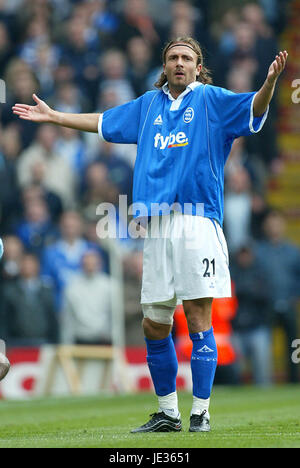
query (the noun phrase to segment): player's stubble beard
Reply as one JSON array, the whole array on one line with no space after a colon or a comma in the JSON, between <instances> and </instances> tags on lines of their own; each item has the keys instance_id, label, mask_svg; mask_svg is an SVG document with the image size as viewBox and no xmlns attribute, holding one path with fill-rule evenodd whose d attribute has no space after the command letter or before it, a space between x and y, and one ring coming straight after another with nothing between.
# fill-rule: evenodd
<instances>
[{"instance_id":1,"label":"player's stubble beard","mask_svg":"<svg viewBox=\"0 0 300 468\"><path fill-rule=\"evenodd\" d=\"M169 88L171 92L173 91L178 95L185 91L185 90L189 84L190 84L196 80L196 78L192 79L192 78L189 79L188 80L186 76L184 79L178 80L168 80L168 82Z\"/></svg>"},{"instance_id":2,"label":"player's stubble beard","mask_svg":"<svg viewBox=\"0 0 300 468\"><path fill-rule=\"evenodd\" d=\"M170 73L166 73L166 74L168 81L168 86L171 93L172 93L172 91L178 96L186 89L188 85L197 80L197 73L188 73L187 71L183 71L183 70L179 68L174 71L174 72ZM176 72L179 72L177 71L181 71L183 74L182 78L176 77Z\"/></svg>"}]
</instances>

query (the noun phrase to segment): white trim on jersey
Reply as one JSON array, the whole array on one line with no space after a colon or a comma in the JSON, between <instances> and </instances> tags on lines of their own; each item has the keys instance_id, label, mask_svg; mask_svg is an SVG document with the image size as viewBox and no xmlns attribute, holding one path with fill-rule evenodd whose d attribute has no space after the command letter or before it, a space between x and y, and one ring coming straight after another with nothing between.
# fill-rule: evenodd
<instances>
[{"instance_id":1,"label":"white trim on jersey","mask_svg":"<svg viewBox=\"0 0 300 468\"><path fill-rule=\"evenodd\" d=\"M99 119L98 122L98 134L102 140L105 140L102 132L102 127L103 117L103 113L100 113Z\"/></svg>"},{"instance_id":2,"label":"white trim on jersey","mask_svg":"<svg viewBox=\"0 0 300 468\"><path fill-rule=\"evenodd\" d=\"M174 111L179 109L183 99L185 95L187 95L189 92L194 90L194 89L203 84L200 82L197 81L190 83L182 93L175 99L171 94L168 87L168 83L165 83L162 88L162 90L169 98L172 102L170 109L170 111Z\"/></svg>"},{"instance_id":3,"label":"white trim on jersey","mask_svg":"<svg viewBox=\"0 0 300 468\"><path fill-rule=\"evenodd\" d=\"M251 133L258 133L262 128L267 118L269 110L269 105L267 108L260 123L259 127L256 131L253 126L254 115L253 111L254 105L254 100L257 93L253 96L253 98L251 104L250 113L250 117L249 126Z\"/></svg>"}]
</instances>

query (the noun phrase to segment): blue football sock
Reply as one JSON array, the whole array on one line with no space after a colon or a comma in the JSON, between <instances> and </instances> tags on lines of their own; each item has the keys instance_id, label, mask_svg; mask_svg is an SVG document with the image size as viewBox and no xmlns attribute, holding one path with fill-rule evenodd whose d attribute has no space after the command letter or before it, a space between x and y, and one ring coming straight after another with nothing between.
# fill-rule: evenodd
<instances>
[{"instance_id":1,"label":"blue football sock","mask_svg":"<svg viewBox=\"0 0 300 468\"><path fill-rule=\"evenodd\" d=\"M193 345L191 360L191 366L193 385L193 395L202 399L207 399L210 397L217 365L217 348L213 332L213 328L203 332L191 334L190 335Z\"/></svg>"},{"instance_id":2,"label":"blue football sock","mask_svg":"<svg viewBox=\"0 0 300 468\"><path fill-rule=\"evenodd\" d=\"M147 347L147 359L148 365L156 393L159 396L165 396L176 391L176 378L178 370L178 363L174 343L171 334L167 338L160 340L150 340L146 338L145 339Z\"/></svg>"}]
</instances>

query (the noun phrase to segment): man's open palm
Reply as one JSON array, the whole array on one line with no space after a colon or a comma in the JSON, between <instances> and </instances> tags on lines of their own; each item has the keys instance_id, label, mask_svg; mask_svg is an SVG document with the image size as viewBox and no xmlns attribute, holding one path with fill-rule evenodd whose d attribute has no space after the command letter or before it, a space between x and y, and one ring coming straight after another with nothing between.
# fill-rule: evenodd
<instances>
[{"instance_id":1,"label":"man's open palm","mask_svg":"<svg viewBox=\"0 0 300 468\"><path fill-rule=\"evenodd\" d=\"M16 103L12 108L14 114L18 115L21 119L28 120L35 122L50 122L51 109L45 102L41 100L33 93L33 98L37 105L31 106L26 104L22 104Z\"/></svg>"},{"instance_id":2,"label":"man's open palm","mask_svg":"<svg viewBox=\"0 0 300 468\"><path fill-rule=\"evenodd\" d=\"M287 61L288 54L285 50L284 52L280 52L272 63L269 69L267 79L270 84L273 84L277 79L284 69Z\"/></svg>"}]
</instances>

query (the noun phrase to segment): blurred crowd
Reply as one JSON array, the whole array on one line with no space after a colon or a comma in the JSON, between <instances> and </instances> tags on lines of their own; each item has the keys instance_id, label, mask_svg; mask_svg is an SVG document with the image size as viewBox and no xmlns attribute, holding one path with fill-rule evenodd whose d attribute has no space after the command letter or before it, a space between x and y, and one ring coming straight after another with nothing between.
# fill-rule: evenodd
<instances>
[{"instance_id":1,"label":"blurred crowd","mask_svg":"<svg viewBox=\"0 0 300 468\"><path fill-rule=\"evenodd\" d=\"M270 0L234 2L222 10L222 2L175 0L0 0L0 76L6 84L6 102L0 105L0 233L4 241L5 253L1 263L0 310L0 336L11 346L39 345L45 343L109 343L111 339L110 296L117 286L111 278L107 246L97 235L97 205L107 201L118 207L119 195L126 195L129 207L136 150L135 145L115 145L101 141L98 136L46 124L38 125L12 115L11 106L17 102L33 104L32 93L36 94L57 110L65 112L100 112L128 101L153 88L161 69L161 50L167 40L184 35L191 35L200 41L208 68L212 71L214 84L239 92L255 91L263 84L269 66L278 51L278 37L286 25L288 1ZM271 329L277 319L286 330L288 342L297 335L296 304L299 294L299 250L285 239L283 215L267 206L265 194L269 174L279 158L276 137L277 100L275 94L263 132L250 138L239 138L234 144L225 172L225 230L232 261L232 274L240 307L233 323L240 353L252 357L263 382L270 380L270 355ZM142 270L142 240L116 239L123 256L127 344L140 344L143 337L136 332L141 320L139 299ZM296 371L292 367L290 379L296 380ZM257 342L261 345L257 359Z\"/></svg>"}]
</instances>

